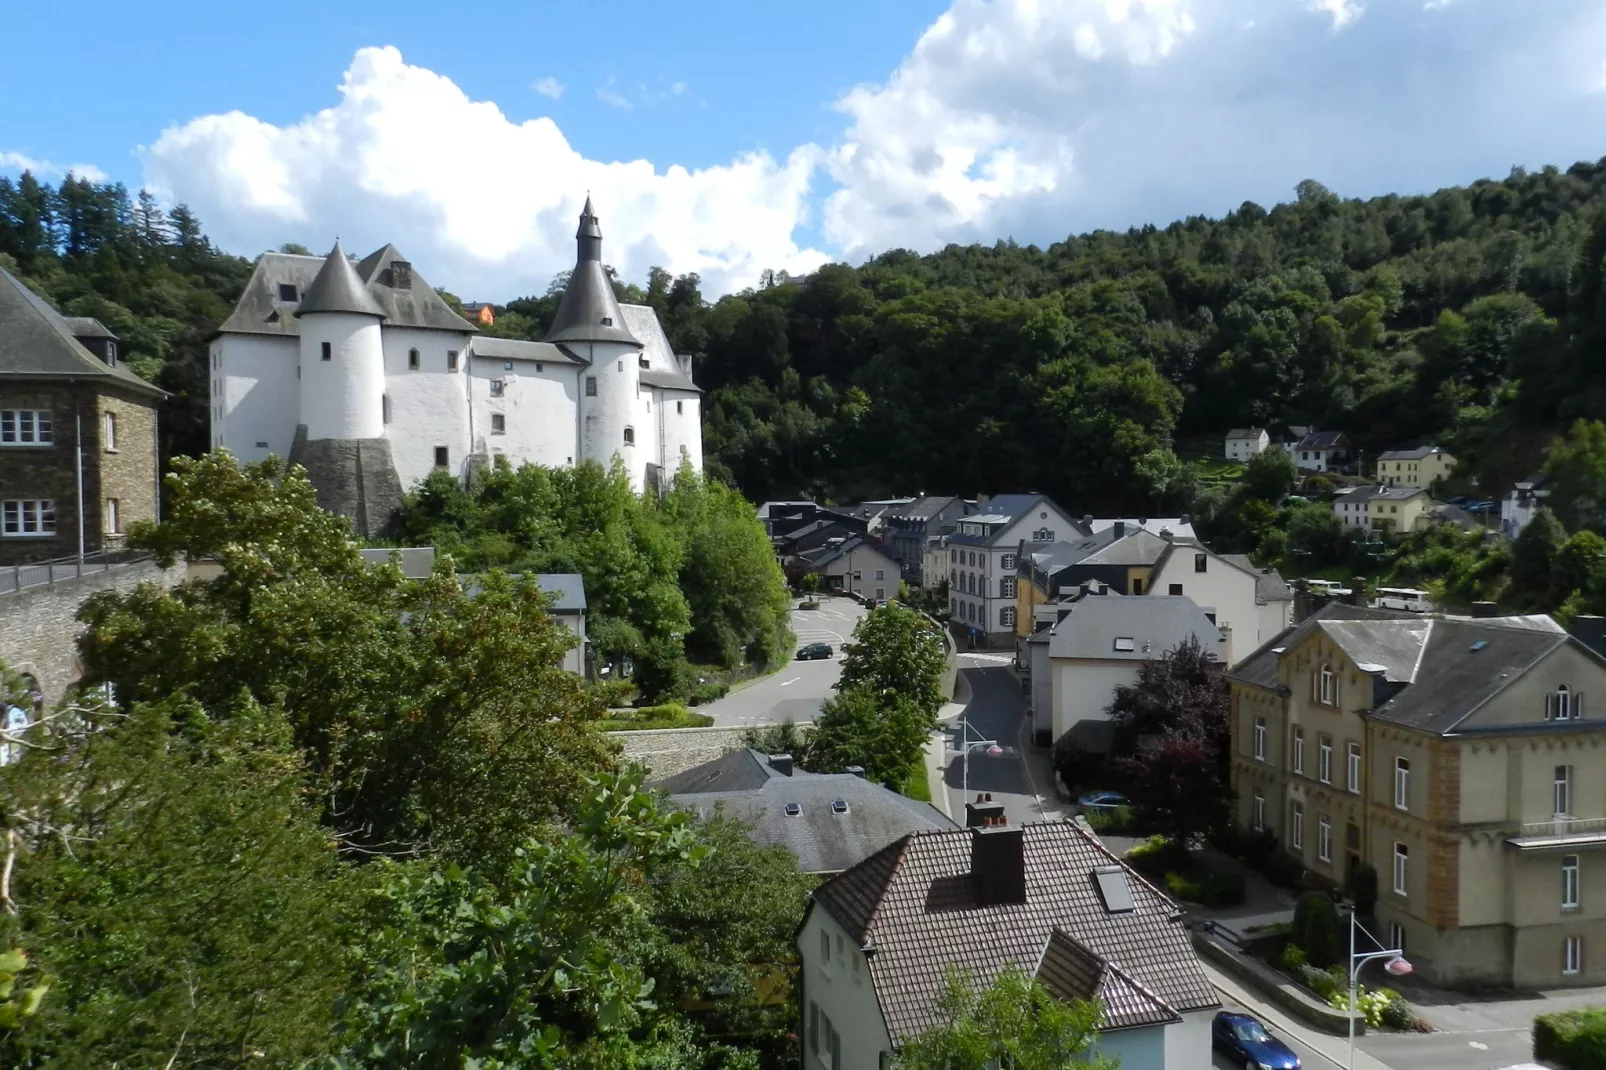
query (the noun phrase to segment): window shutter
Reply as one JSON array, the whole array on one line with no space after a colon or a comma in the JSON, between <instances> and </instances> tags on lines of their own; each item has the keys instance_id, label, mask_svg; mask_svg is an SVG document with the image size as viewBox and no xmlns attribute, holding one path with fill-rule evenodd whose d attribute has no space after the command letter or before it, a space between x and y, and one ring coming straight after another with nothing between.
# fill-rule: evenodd
<instances>
[{"instance_id":1,"label":"window shutter","mask_svg":"<svg viewBox=\"0 0 1606 1070\"><path fill-rule=\"evenodd\" d=\"M1584 693L1580 691L1573 694L1573 708L1572 715L1574 719L1582 719L1584 715Z\"/></svg>"},{"instance_id":2,"label":"window shutter","mask_svg":"<svg viewBox=\"0 0 1606 1070\"><path fill-rule=\"evenodd\" d=\"M1545 696L1545 704L1544 717L1547 721L1553 719L1555 694L1547 692Z\"/></svg>"}]
</instances>

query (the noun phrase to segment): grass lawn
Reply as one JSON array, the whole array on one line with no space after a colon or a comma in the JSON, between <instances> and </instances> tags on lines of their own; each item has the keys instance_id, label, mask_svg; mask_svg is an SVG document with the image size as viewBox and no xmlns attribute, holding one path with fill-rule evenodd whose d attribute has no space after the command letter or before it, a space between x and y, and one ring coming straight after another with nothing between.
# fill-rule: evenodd
<instances>
[{"instance_id":1,"label":"grass lawn","mask_svg":"<svg viewBox=\"0 0 1606 1070\"><path fill-rule=\"evenodd\" d=\"M907 797L918 801L931 802L930 786L925 762L922 757L906 774L898 789L899 793Z\"/></svg>"}]
</instances>

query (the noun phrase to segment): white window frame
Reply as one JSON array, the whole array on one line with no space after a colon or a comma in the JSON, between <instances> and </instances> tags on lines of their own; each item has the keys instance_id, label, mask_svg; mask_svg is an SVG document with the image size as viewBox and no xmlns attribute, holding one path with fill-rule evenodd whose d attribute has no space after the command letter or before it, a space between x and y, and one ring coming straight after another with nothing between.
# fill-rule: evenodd
<instances>
[{"instance_id":1,"label":"white window frame","mask_svg":"<svg viewBox=\"0 0 1606 1070\"><path fill-rule=\"evenodd\" d=\"M1561 868L1562 872L1561 910L1577 910L1580 905L1580 855L1563 855Z\"/></svg>"},{"instance_id":2,"label":"white window frame","mask_svg":"<svg viewBox=\"0 0 1606 1070\"><path fill-rule=\"evenodd\" d=\"M1332 784L1332 759L1333 753L1332 740L1330 736L1320 735L1319 743L1318 780L1324 784Z\"/></svg>"},{"instance_id":3,"label":"white window frame","mask_svg":"<svg viewBox=\"0 0 1606 1070\"><path fill-rule=\"evenodd\" d=\"M1292 769L1295 774L1304 776L1304 738L1303 727L1299 725L1294 725L1291 731Z\"/></svg>"},{"instance_id":4,"label":"white window frame","mask_svg":"<svg viewBox=\"0 0 1606 1070\"><path fill-rule=\"evenodd\" d=\"M1016 555L1011 553L1002 555L1001 560L1001 568L1007 571L1016 569Z\"/></svg>"},{"instance_id":5,"label":"white window frame","mask_svg":"<svg viewBox=\"0 0 1606 1070\"><path fill-rule=\"evenodd\" d=\"M1554 719L1560 721L1572 720L1572 693L1566 684L1558 686L1553 698Z\"/></svg>"},{"instance_id":6,"label":"white window frame","mask_svg":"<svg viewBox=\"0 0 1606 1070\"><path fill-rule=\"evenodd\" d=\"M0 409L0 447L25 448L53 445L54 424L52 410L22 409Z\"/></svg>"},{"instance_id":7,"label":"white window frame","mask_svg":"<svg viewBox=\"0 0 1606 1070\"><path fill-rule=\"evenodd\" d=\"M1568 765L1559 765L1554 768L1553 781L1553 816L1564 817L1571 815L1572 781L1572 767Z\"/></svg>"},{"instance_id":8,"label":"white window frame","mask_svg":"<svg viewBox=\"0 0 1606 1070\"><path fill-rule=\"evenodd\" d=\"M1303 851L1303 824L1304 812L1303 803L1294 800L1291 804L1290 825L1290 841L1292 849L1296 851Z\"/></svg>"},{"instance_id":9,"label":"white window frame","mask_svg":"<svg viewBox=\"0 0 1606 1070\"><path fill-rule=\"evenodd\" d=\"M1265 717L1257 716L1253 722L1253 756L1258 761L1266 762L1267 742L1267 725Z\"/></svg>"},{"instance_id":10,"label":"white window frame","mask_svg":"<svg viewBox=\"0 0 1606 1070\"><path fill-rule=\"evenodd\" d=\"M1330 665L1324 663L1321 667L1318 674L1318 699L1323 705L1337 705L1337 675L1333 671Z\"/></svg>"},{"instance_id":11,"label":"white window frame","mask_svg":"<svg viewBox=\"0 0 1606 1070\"><path fill-rule=\"evenodd\" d=\"M1409 811L1410 762L1407 758L1396 756L1394 766L1394 805L1397 810Z\"/></svg>"},{"instance_id":12,"label":"white window frame","mask_svg":"<svg viewBox=\"0 0 1606 1070\"><path fill-rule=\"evenodd\" d=\"M107 452L117 452L117 415L114 411L103 412L103 449Z\"/></svg>"},{"instance_id":13,"label":"white window frame","mask_svg":"<svg viewBox=\"0 0 1606 1070\"><path fill-rule=\"evenodd\" d=\"M1572 976L1582 973L1583 938L1579 936L1566 936L1563 941L1563 958L1561 971L1563 975Z\"/></svg>"},{"instance_id":14,"label":"white window frame","mask_svg":"<svg viewBox=\"0 0 1606 1070\"><path fill-rule=\"evenodd\" d=\"M104 533L110 535L120 534L120 503L118 498L106 498L103 514Z\"/></svg>"},{"instance_id":15,"label":"white window frame","mask_svg":"<svg viewBox=\"0 0 1606 1070\"><path fill-rule=\"evenodd\" d=\"M1318 815L1318 831L1317 856L1320 861L1331 862L1331 852L1332 824L1330 819L1326 814Z\"/></svg>"},{"instance_id":16,"label":"white window frame","mask_svg":"<svg viewBox=\"0 0 1606 1070\"><path fill-rule=\"evenodd\" d=\"M874 580L885 580L885 570L879 568L874 571Z\"/></svg>"},{"instance_id":17,"label":"white window frame","mask_svg":"<svg viewBox=\"0 0 1606 1070\"><path fill-rule=\"evenodd\" d=\"M1004 627L1013 627L1015 623L1015 618L1016 612L1015 607L1003 607L1000 612L1000 624Z\"/></svg>"},{"instance_id":18,"label":"white window frame","mask_svg":"<svg viewBox=\"0 0 1606 1070\"><path fill-rule=\"evenodd\" d=\"M1252 797L1252 829L1257 832L1265 830L1265 796L1257 791Z\"/></svg>"},{"instance_id":19,"label":"white window frame","mask_svg":"<svg viewBox=\"0 0 1606 1070\"><path fill-rule=\"evenodd\" d=\"M1392 886L1394 893L1403 897L1408 896L1409 854L1409 849L1407 844L1396 841L1393 845L1393 857Z\"/></svg>"},{"instance_id":20,"label":"white window frame","mask_svg":"<svg viewBox=\"0 0 1606 1070\"><path fill-rule=\"evenodd\" d=\"M1360 744L1350 741L1347 745L1347 789L1350 793L1359 794L1361 790L1361 749Z\"/></svg>"},{"instance_id":21,"label":"white window frame","mask_svg":"<svg viewBox=\"0 0 1606 1070\"><path fill-rule=\"evenodd\" d=\"M1398 922L1391 922L1389 928L1389 949L1404 952L1406 943L1405 930L1402 924Z\"/></svg>"},{"instance_id":22,"label":"white window frame","mask_svg":"<svg viewBox=\"0 0 1606 1070\"><path fill-rule=\"evenodd\" d=\"M1016 597L1017 591L1015 576L1005 576L1000 581L1000 597L1009 598Z\"/></svg>"},{"instance_id":23,"label":"white window frame","mask_svg":"<svg viewBox=\"0 0 1606 1070\"><path fill-rule=\"evenodd\" d=\"M56 505L54 499L8 499L0 503L0 538L38 538L53 537L56 533Z\"/></svg>"}]
</instances>

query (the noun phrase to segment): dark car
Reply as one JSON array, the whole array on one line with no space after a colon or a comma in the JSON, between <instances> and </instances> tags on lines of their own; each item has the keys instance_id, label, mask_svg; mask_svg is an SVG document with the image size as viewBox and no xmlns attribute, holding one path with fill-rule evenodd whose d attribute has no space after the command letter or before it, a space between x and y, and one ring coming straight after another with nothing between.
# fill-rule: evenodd
<instances>
[{"instance_id":1,"label":"dark car","mask_svg":"<svg viewBox=\"0 0 1606 1070\"><path fill-rule=\"evenodd\" d=\"M1247 1014L1223 1011L1215 1014L1212 1030L1213 1046L1240 1061L1246 1070L1301 1070L1301 1060L1286 1044L1270 1035L1260 1021Z\"/></svg>"},{"instance_id":2,"label":"dark car","mask_svg":"<svg viewBox=\"0 0 1606 1070\"><path fill-rule=\"evenodd\" d=\"M1094 811L1111 812L1130 805L1129 801L1125 795L1116 791L1105 790L1090 792L1079 797L1078 802L1082 812Z\"/></svg>"},{"instance_id":3,"label":"dark car","mask_svg":"<svg viewBox=\"0 0 1606 1070\"><path fill-rule=\"evenodd\" d=\"M796 656L797 660L821 660L830 659L833 655L833 649L829 643L817 642L805 645L799 649Z\"/></svg>"}]
</instances>

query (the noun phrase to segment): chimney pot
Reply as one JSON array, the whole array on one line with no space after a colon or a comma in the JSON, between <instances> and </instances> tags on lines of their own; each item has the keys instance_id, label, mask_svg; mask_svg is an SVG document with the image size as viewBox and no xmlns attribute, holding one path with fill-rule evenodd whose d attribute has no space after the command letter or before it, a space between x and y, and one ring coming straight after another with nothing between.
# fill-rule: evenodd
<instances>
[{"instance_id":1,"label":"chimney pot","mask_svg":"<svg viewBox=\"0 0 1606 1070\"><path fill-rule=\"evenodd\" d=\"M978 798L977 802L966 804L965 825L969 828L983 827L997 824L1003 819L1004 811L1003 804L990 802Z\"/></svg>"},{"instance_id":2,"label":"chimney pot","mask_svg":"<svg viewBox=\"0 0 1606 1070\"><path fill-rule=\"evenodd\" d=\"M1113 524L1113 537L1117 539L1124 537L1125 533L1125 524L1123 520L1116 520Z\"/></svg>"},{"instance_id":3,"label":"chimney pot","mask_svg":"<svg viewBox=\"0 0 1606 1070\"><path fill-rule=\"evenodd\" d=\"M794 769L794 757L788 753L782 754L772 754L768 756L769 765L778 772L785 776L792 776Z\"/></svg>"}]
</instances>

